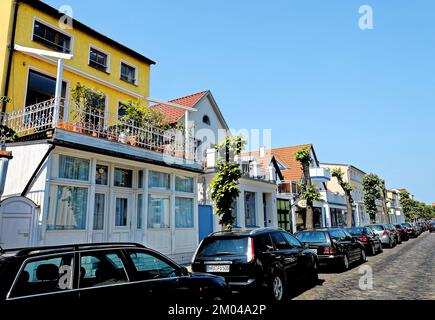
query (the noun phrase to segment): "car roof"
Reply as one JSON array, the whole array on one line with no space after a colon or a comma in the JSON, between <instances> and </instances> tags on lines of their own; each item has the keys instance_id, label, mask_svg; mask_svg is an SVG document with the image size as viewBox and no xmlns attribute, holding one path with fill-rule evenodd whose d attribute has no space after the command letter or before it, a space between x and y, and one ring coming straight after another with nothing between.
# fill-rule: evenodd
<instances>
[{"instance_id":1,"label":"car roof","mask_svg":"<svg viewBox=\"0 0 435 320\"><path fill-rule=\"evenodd\" d=\"M278 228L258 228L258 229L242 231L242 230L225 231L221 231L215 232L211 234L207 237L241 237L256 236L262 234L274 232L286 232L285 230Z\"/></svg>"},{"instance_id":2,"label":"car roof","mask_svg":"<svg viewBox=\"0 0 435 320\"><path fill-rule=\"evenodd\" d=\"M31 247L25 248L3 249L0 246L0 256L6 256L4 257L13 256L17 257L28 256L33 256L42 255L50 253L59 253L75 251L84 250L102 249L121 248L146 248L144 245L136 243L97 243L75 244L53 246Z\"/></svg>"}]
</instances>

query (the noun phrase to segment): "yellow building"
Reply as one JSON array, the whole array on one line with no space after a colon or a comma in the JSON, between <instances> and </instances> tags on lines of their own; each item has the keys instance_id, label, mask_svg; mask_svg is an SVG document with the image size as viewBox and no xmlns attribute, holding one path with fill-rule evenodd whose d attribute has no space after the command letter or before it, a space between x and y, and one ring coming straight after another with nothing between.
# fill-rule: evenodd
<instances>
[{"instance_id":1,"label":"yellow building","mask_svg":"<svg viewBox=\"0 0 435 320\"><path fill-rule=\"evenodd\" d=\"M2 109L7 112L22 110L26 106L42 102L54 97L56 70L56 59L36 55L12 50L16 45L64 53L73 54L73 59L65 61L62 96L70 101L72 89L79 83L87 87L99 89L104 95L104 112L117 115L120 105L130 100L143 99L149 96L150 68L154 62L146 57L103 35L76 20L67 21L61 13L41 1L25 0L1 0L0 5L0 20L2 24L0 31L0 73L1 95L10 97L13 101Z\"/></svg>"},{"instance_id":2,"label":"yellow building","mask_svg":"<svg viewBox=\"0 0 435 320\"><path fill-rule=\"evenodd\" d=\"M122 105L130 100L141 99L145 101L149 94L150 68L153 61L76 21L65 24L58 21L68 21L55 9L40 1L28 0L0 0L0 95L10 97L12 102L3 105L0 121L17 134L9 136L3 133L0 137L1 147L12 153L0 207L0 246L5 248L95 242L139 242L170 256L180 262L189 262L197 246L199 229L197 191L198 177L202 172L202 165L194 160L194 142L186 130L175 128L166 130L140 120L134 121L120 117L125 110ZM59 53L64 58L73 58L64 62L62 100L55 99ZM93 91L85 90L85 99L73 99L77 82ZM181 108L187 120L189 108L172 104L172 107Z\"/></svg>"}]
</instances>

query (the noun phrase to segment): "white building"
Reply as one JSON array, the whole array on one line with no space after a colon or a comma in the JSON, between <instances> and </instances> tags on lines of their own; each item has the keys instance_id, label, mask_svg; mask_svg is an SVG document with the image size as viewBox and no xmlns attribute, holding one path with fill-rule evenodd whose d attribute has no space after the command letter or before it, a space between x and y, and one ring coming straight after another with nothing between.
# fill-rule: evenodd
<instances>
[{"instance_id":1,"label":"white building","mask_svg":"<svg viewBox=\"0 0 435 320\"><path fill-rule=\"evenodd\" d=\"M81 133L50 126L43 130L29 130L29 134L21 137L21 141L7 145L7 150L12 152L13 158L10 162L0 215L0 245L4 247L16 247L78 243L132 241L142 243L181 262L189 261L198 244L198 216L197 183L202 170L201 164L191 160L195 157L183 138L179 142L177 130L164 131L146 127L138 129L134 146L123 138L123 132L109 132L106 127L92 127L92 133L88 131L86 124L82 123ZM146 134L153 139L149 140L144 139ZM28 201L18 197L28 197ZM32 210L24 209L31 205Z\"/></svg>"},{"instance_id":2,"label":"white building","mask_svg":"<svg viewBox=\"0 0 435 320\"><path fill-rule=\"evenodd\" d=\"M169 101L178 105L183 105L197 110L189 115L189 127L194 129L197 147L196 160L204 165L204 173L198 179L199 225L199 236L200 240L211 232L221 230L218 217L213 214L214 209L210 196L210 183L216 173L216 154L215 145L223 140L230 132L229 128L210 91L206 91ZM255 164L254 159L245 159L240 159L240 161L244 175L239 184L240 196L235 205L237 216L236 227L242 229L249 229L266 226L277 227L276 210L276 185L271 176L266 174L264 167ZM185 120L183 112L167 105L156 105L157 109L164 114L170 123L184 124Z\"/></svg>"}]
</instances>

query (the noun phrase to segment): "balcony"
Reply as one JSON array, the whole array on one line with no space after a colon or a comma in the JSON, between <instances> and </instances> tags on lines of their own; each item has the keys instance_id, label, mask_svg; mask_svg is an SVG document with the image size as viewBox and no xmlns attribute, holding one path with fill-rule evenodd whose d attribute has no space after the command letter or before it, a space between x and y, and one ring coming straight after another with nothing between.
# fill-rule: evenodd
<instances>
[{"instance_id":1,"label":"balcony","mask_svg":"<svg viewBox=\"0 0 435 320\"><path fill-rule=\"evenodd\" d=\"M323 168L310 168L310 173L311 179L313 183L323 183L327 182L331 180L331 173L329 169Z\"/></svg>"},{"instance_id":2,"label":"balcony","mask_svg":"<svg viewBox=\"0 0 435 320\"><path fill-rule=\"evenodd\" d=\"M285 180L277 183L277 189L278 194L299 194L300 192L300 190L299 185L297 181L289 181Z\"/></svg>"},{"instance_id":3,"label":"balcony","mask_svg":"<svg viewBox=\"0 0 435 320\"><path fill-rule=\"evenodd\" d=\"M80 105L74 104L69 105L63 100L56 104L55 98L27 107L23 110L9 113L0 113L0 123L15 131L18 141L23 141L46 137L48 132L54 132L64 137L64 132L79 134L81 138L85 136L100 140L100 145L106 148L111 145L106 142L129 146L131 148L145 150L171 157L194 161L194 140L190 137L186 140L184 130L174 129L162 129L145 124L145 125L132 121L118 119L118 116L92 108L86 108ZM83 142L92 140L82 138ZM3 142L8 139L0 137ZM125 150L125 148L113 148Z\"/></svg>"}]
</instances>

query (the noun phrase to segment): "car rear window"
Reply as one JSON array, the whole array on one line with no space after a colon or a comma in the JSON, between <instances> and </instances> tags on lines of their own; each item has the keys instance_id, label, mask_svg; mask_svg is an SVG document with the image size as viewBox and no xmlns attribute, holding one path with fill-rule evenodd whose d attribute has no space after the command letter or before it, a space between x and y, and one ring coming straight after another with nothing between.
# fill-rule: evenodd
<instances>
[{"instance_id":1,"label":"car rear window","mask_svg":"<svg viewBox=\"0 0 435 320\"><path fill-rule=\"evenodd\" d=\"M328 243L327 238L324 232L303 232L296 235L296 237L301 241L307 243Z\"/></svg>"},{"instance_id":2,"label":"car rear window","mask_svg":"<svg viewBox=\"0 0 435 320\"><path fill-rule=\"evenodd\" d=\"M352 229L347 229L348 232L352 235L357 235L367 233L367 230L364 228L350 228Z\"/></svg>"},{"instance_id":3,"label":"car rear window","mask_svg":"<svg viewBox=\"0 0 435 320\"><path fill-rule=\"evenodd\" d=\"M198 252L197 256L201 257L233 255L240 256L246 254L248 245L248 237L241 238L209 238L204 240L203 244Z\"/></svg>"},{"instance_id":4,"label":"car rear window","mask_svg":"<svg viewBox=\"0 0 435 320\"><path fill-rule=\"evenodd\" d=\"M408 223L404 223L403 226L407 228L411 227L412 226Z\"/></svg>"},{"instance_id":5,"label":"car rear window","mask_svg":"<svg viewBox=\"0 0 435 320\"><path fill-rule=\"evenodd\" d=\"M384 227L380 225L375 225L370 227L373 228L371 229L378 231L383 231L384 229Z\"/></svg>"}]
</instances>

